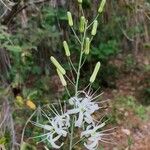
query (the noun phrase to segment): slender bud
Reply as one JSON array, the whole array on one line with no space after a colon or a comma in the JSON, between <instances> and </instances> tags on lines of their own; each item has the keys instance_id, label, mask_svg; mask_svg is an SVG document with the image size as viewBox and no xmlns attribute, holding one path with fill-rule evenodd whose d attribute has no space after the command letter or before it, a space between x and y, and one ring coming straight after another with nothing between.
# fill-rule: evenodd
<instances>
[{"instance_id":1,"label":"slender bud","mask_svg":"<svg viewBox=\"0 0 150 150\"><path fill-rule=\"evenodd\" d=\"M69 26L73 26L73 21L71 12L68 11L67 13L68 21Z\"/></svg>"},{"instance_id":2,"label":"slender bud","mask_svg":"<svg viewBox=\"0 0 150 150\"><path fill-rule=\"evenodd\" d=\"M96 35L97 30L98 22L96 19L93 24L93 29L92 27L91 35L94 35L92 36Z\"/></svg>"},{"instance_id":3,"label":"slender bud","mask_svg":"<svg viewBox=\"0 0 150 150\"><path fill-rule=\"evenodd\" d=\"M65 70L59 63L52 55L50 58L52 62L59 71L64 75L66 72Z\"/></svg>"},{"instance_id":4,"label":"slender bud","mask_svg":"<svg viewBox=\"0 0 150 150\"><path fill-rule=\"evenodd\" d=\"M88 55L90 50L90 40L87 36L85 43L85 54Z\"/></svg>"},{"instance_id":5,"label":"slender bud","mask_svg":"<svg viewBox=\"0 0 150 150\"><path fill-rule=\"evenodd\" d=\"M90 83L93 83L95 80L98 72L100 68L100 62L97 62L97 63L94 69L93 73L90 78Z\"/></svg>"},{"instance_id":6,"label":"slender bud","mask_svg":"<svg viewBox=\"0 0 150 150\"><path fill-rule=\"evenodd\" d=\"M82 1L83 0L78 0L78 4L79 2L81 5Z\"/></svg>"},{"instance_id":7,"label":"slender bud","mask_svg":"<svg viewBox=\"0 0 150 150\"><path fill-rule=\"evenodd\" d=\"M63 86L66 86L67 84L65 79L62 73L57 69L57 72L61 82Z\"/></svg>"},{"instance_id":8,"label":"slender bud","mask_svg":"<svg viewBox=\"0 0 150 150\"><path fill-rule=\"evenodd\" d=\"M106 0L102 0L99 7L98 12L101 13L103 12L104 7L106 3Z\"/></svg>"},{"instance_id":9,"label":"slender bud","mask_svg":"<svg viewBox=\"0 0 150 150\"><path fill-rule=\"evenodd\" d=\"M66 41L63 41L63 45L65 52L66 56L69 57L70 55L70 51L68 45Z\"/></svg>"},{"instance_id":10,"label":"slender bud","mask_svg":"<svg viewBox=\"0 0 150 150\"><path fill-rule=\"evenodd\" d=\"M81 16L80 21L79 31L82 33L83 31L84 33L85 25L85 17L83 16Z\"/></svg>"}]
</instances>

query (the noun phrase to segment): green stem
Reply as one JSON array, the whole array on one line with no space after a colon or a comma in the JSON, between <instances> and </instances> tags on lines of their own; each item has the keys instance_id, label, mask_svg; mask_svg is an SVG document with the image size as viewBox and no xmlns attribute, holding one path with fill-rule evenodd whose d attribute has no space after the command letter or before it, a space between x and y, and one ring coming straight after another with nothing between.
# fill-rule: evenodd
<instances>
[{"instance_id":1,"label":"green stem","mask_svg":"<svg viewBox=\"0 0 150 150\"><path fill-rule=\"evenodd\" d=\"M65 89L69 97L71 97L70 93L67 87L65 87Z\"/></svg>"},{"instance_id":2,"label":"green stem","mask_svg":"<svg viewBox=\"0 0 150 150\"><path fill-rule=\"evenodd\" d=\"M88 29L92 26L94 22L99 16L99 14L97 14L97 16L95 18L90 24L87 28Z\"/></svg>"},{"instance_id":3,"label":"green stem","mask_svg":"<svg viewBox=\"0 0 150 150\"><path fill-rule=\"evenodd\" d=\"M80 71L82 63L82 59L84 51L83 52L84 48L84 44L86 35L87 27L87 23L86 21L85 28L83 36L82 42L81 42L76 34L76 33L72 27L72 31L73 31L75 36L81 45L81 50L80 54L79 63L77 71L76 83L75 88L75 95L77 95L79 81L80 75ZM75 121L75 119L73 116L73 122L72 123L71 130L70 141L69 150L72 150L73 146L73 139L74 125L73 125Z\"/></svg>"},{"instance_id":4,"label":"green stem","mask_svg":"<svg viewBox=\"0 0 150 150\"><path fill-rule=\"evenodd\" d=\"M82 141L83 140L86 138L84 137L82 138L75 143L72 147L72 148Z\"/></svg>"},{"instance_id":5,"label":"green stem","mask_svg":"<svg viewBox=\"0 0 150 150\"><path fill-rule=\"evenodd\" d=\"M76 84L75 89L75 94L77 94L79 81L80 74L80 70L81 66L80 68L82 60L83 52L81 50L80 56L78 69L77 74Z\"/></svg>"},{"instance_id":6,"label":"green stem","mask_svg":"<svg viewBox=\"0 0 150 150\"><path fill-rule=\"evenodd\" d=\"M84 51L83 53L84 47L84 43L86 35L87 28L87 24L86 22L85 29L83 39L81 45L81 49L79 62L77 74L76 83L75 92L75 96L77 94L79 81L80 75L80 71L82 62L82 58Z\"/></svg>"},{"instance_id":7,"label":"green stem","mask_svg":"<svg viewBox=\"0 0 150 150\"><path fill-rule=\"evenodd\" d=\"M81 3L79 6L81 12L83 16L85 16L84 13Z\"/></svg>"},{"instance_id":8,"label":"green stem","mask_svg":"<svg viewBox=\"0 0 150 150\"><path fill-rule=\"evenodd\" d=\"M23 144L23 140L26 127L30 121L31 119L37 111L36 109L32 114L27 120L24 127L23 128L21 138L21 146Z\"/></svg>"},{"instance_id":9,"label":"green stem","mask_svg":"<svg viewBox=\"0 0 150 150\"><path fill-rule=\"evenodd\" d=\"M81 42L75 31L73 27L71 27L72 30L76 38L81 45Z\"/></svg>"},{"instance_id":10,"label":"green stem","mask_svg":"<svg viewBox=\"0 0 150 150\"><path fill-rule=\"evenodd\" d=\"M73 74L72 67L69 61L68 60L68 65L69 65L72 78L73 82L74 83L75 83L75 79Z\"/></svg>"},{"instance_id":11,"label":"green stem","mask_svg":"<svg viewBox=\"0 0 150 150\"><path fill-rule=\"evenodd\" d=\"M68 60L75 73L77 74L77 71L70 57L69 56Z\"/></svg>"},{"instance_id":12,"label":"green stem","mask_svg":"<svg viewBox=\"0 0 150 150\"><path fill-rule=\"evenodd\" d=\"M86 57L85 57L81 65L81 69L84 64L86 60Z\"/></svg>"}]
</instances>

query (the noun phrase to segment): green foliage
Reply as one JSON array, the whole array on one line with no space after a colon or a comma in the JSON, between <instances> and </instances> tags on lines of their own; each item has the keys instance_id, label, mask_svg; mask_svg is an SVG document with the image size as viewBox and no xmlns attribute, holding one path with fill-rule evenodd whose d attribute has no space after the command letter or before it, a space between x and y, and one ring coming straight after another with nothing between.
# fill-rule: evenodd
<instances>
[{"instance_id":1,"label":"green foliage","mask_svg":"<svg viewBox=\"0 0 150 150\"><path fill-rule=\"evenodd\" d=\"M112 106L111 113L106 116L107 120L108 118L109 123L114 124L118 124L123 121L121 120L126 120L126 116L124 115L126 111L129 112L131 111L132 112L143 120L146 120L148 117L147 112L146 114L147 110L146 107L145 107L136 101L136 99L132 96L116 96L113 103L112 102ZM129 136L128 143L129 145L132 144L132 138L131 140Z\"/></svg>"},{"instance_id":2,"label":"green foliage","mask_svg":"<svg viewBox=\"0 0 150 150\"><path fill-rule=\"evenodd\" d=\"M103 60L107 59L111 56L117 54L118 50L118 46L116 40L109 40L111 41L107 41L107 43L99 43L101 44L97 45L97 48L93 47L91 51L92 58L93 56L94 58L100 60L98 59Z\"/></svg>"},{"instance_id":3,"label":"green foliage","mask_svg":"<svg viewBox=\"0 0 150 150\"><path fill-rule=\"evenodd\" d=\"M146 104L150 105L150 88L145 88L144 91L144 104Z\"/></svg>"},{"instance_id":4,"label":"green foliage","mask_svg":"<svg viewBox=\"0 0 150 150\"><path fill-rule=\"evenodd\" d=\"M119 124L122 118L123 119L124 118L123 114L118 110L117 106L113 105L112 108L111 113L106 116L106 119L108 119L109 124Z\"/></svg>"},{"instance_id":5,"label":"green foliage","mask_svg":"<svg viewBox=\"0 0 150 150\"><path fill-rule=\"evenodd\" d=\"M11 141L10 143L11 139L11 134L8 130L8 129L9 128L5 128L7 129L6 131L1 131L0 136L0 146L3 146L8 149L10 149L11 145ZM3 132L4 132L4 133L3 134ZM1 148L2 147L0 147L0 148Z\"/></svg>"},{"instance_id":6,"label":"green foliage","mask_svg":"<svg viewBox=\"0 0 150 150\"><path fill-rule=\"evenodd\" d=\"M0 145L2 145L3 143L3 146L6 142L6 138L5 137L1 137L0 140Z\"/></svg>"},{"instance_id":7,"label":"green foliage","mask_svg":"<svg viewBox=\"0 0 150 150\"><path fill-rule=\"evenodd\" d=\"M139 102L143 103L141 104L148 106L146 105L150 105L150 82L149 75L147 79L146 77L143 81L144 84L147 84L142 86L144 87L140 90L139 95L140 99Z\"/></svg>"},{"instance_id":8,"label":"green foliage","mask_svg":"<svg viewBox=\"0 0 150 150\"><path fill-rule=\"evenodd\" d=\"M118 103L123 106L123 107L132 109L132 111L142 119L146 119L147 117L146 112L146 108L139 103L135 101L137 100L132 96L128 96L126 97L121 97L118 99Z\"/></svg>"},{"instance_id":9,"label":"green foliage","mask_svg":"<svg viewBox=\"0 0 150 150\"><path fill-rule=\"evenodd\" d=\"M21 146L21 150L35 150L37 149L33 146L27 143L23 142Z\"/></svg>"},{"instance_id":10,"label":"green foliage","mask_svg":"<svg viewBox=\"0 0 150 150\"><path fill-rule=\"evenodd\" d=\"M55 9L54 8L50 6L45 5L41 7L41 12L28 18L28 24L27 28L23 29L20 29L21 24L17 23L17 26L14 32L11 34L7 32L7 28L5 26L1 26L0 29L0 39L1 47L6 49L8 51L12 64L7 78L12 82L13 87L17 87L23 84L33 75L40 75L43 70L45 71L45 70L47 66L40 66L39 63L44 60L46 61L44 63L49 65L49 59L50 51L48 50L46 54L43 50L44 49L51 49L49 50L55 51L58 49L60 41L60 37L61 33L58 28L58 22L61 21L66 21L66 19L65 12L63 8ZM45 56L42 54L45 53ZM38 56L42 56L41 58Z\"/></svg>"},{"instance_id":11,"label":"green foliage","mask_svg":"<svg viewBox=\"0 0 150 150\"><path fill-rule=\"evenodd\" d=\"M129 54L125 57L124 62L124 67L126 71L130 71L134 69L136 65L135 59L134 59L132 54Z\"/></svg>"},{"instance_id":12,"label":"green foliage","mask_svg":"<svg viewBox=\"0 0 150 150\"><path fill-rule=\"evenodd\" d=\"M10 41L10 35L11 34L7 33L7 27L3 26L4 25L0 25L0 39L1 47L5 47L5 45L7 45Z\"/></svg>"},{"instance_id":13,"label":"green foliage","mask_svg":"<svg viewBox=\"0 0 150 150\"><path fill-rule=\"evenodd\" d=\"M133 143L133 140L131 136L128 136L128 143L129 149Z\"/></svg>"}]
</instances>

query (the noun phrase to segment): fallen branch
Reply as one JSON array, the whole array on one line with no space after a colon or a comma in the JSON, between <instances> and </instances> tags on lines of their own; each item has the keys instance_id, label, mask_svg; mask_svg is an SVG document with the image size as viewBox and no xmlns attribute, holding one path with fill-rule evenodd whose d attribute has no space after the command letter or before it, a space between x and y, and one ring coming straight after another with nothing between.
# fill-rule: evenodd
<instances>
[{"instance_id":1,"label":"fallen branch","mask_svg":"<svg viewBox=\"0 0 150 150\"><path fill-rule=\"evenodd\" d=\"M2 24L9 26L9 25L15 16L18 16L16 15L22 11L22 10L27 8L29 6L33 4L37 5L38 4L49 1L51 0L41 0L37 1L30 3L32 2L28 3L24 4L26 5L21 6L21 0L19 0L19 2L15 4L12 8L10 12L2 22Z\"/></svg>"}]
</instances>

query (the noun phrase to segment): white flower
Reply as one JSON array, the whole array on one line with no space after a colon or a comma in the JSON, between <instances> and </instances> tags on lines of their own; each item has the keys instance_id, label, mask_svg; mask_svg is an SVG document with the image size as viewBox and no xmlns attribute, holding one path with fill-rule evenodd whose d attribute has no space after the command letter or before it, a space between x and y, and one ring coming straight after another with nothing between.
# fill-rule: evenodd
<instances>
[{"instance_id":1,"label":"white flower","mask_svg":"<svg viewBox=\"0 0 150 150\"><path fill-rule=\"evenodd\" d=\"M92 124L90 123L94 124L94 120L92 116L92 115L95 111L99 109L98 103L97 105L95 101L94 103L91 98L92 97L90 97L86 95L84 96L86 97L80 98L76 97L78 96L74 97L73 97L69 99L69 103L70 105L74 105L74 108L67 111L67 112L69 115L72 114L78 114L78 118L75 123L76 128L77 127L81 127L84 121L85 122L89 124Z\"/></svg>"},{"instance_id":2,"label":"white flower","mask_svg":"<svg viewBox=\"0 0 150 150\"><path fill-rule=\"evenodd\" d=\"M57 145L56 143L62 136L65 137L67 136L67 130L69 126L70 128L70 118L68 114L65 113L61 115L58 114L54 116L56 117L50 118L47 116L49 122L47 122L49 123L45 125L35 122L31 122L38 127L43 128L45 133L39 136L36 137L40 137L42 138L41 142L46 140L47 141L49 142L52 147L56 149L60 149L60 147L65 143L61 143L61 145Z\"/></svg>"},{"instance_id":3,"label":"white flower","mask_svg":"<svg viewBox=\"0 0 150 150\"><path fill-rule=\"evenodd\" d=\"M86 143L84 143L84 145L87 149L92 150L96 150L98 147L99 140L100 142L102 140L102 136L105 135L103 133L96 131L105 126L105 122L97 126L93 126L91 125L87 126L86 130L81 133L81 137L86 136L84 137L88 137L88 142Z\"/></svg>"},{"instance_id":4,"label":"white flower","mask_svg":"<svg viewBox=\"0 0 150 150\"><path fill-rule=\"evenodd\" d=\"M34 138L41 137L42 138L41 142L47 140L53 148L58 149L64 144L62 142L60 146L55 143L62 135L60 133L60 135L56 135L55 128L54 130L55 127L50 125L43 125L39 123L33 122L32 123L38 127L43 128L44 129L46 133L43 134L39 136L37 136ZM55 134L56 136L54 137Z\"/></svg>"},{"instance_id":5,"label":"white flower","mask_svg":"<svg viewBox=\"0 0 150 150\"><path fill-rule=\"evenodd\" d=\"M67 136L67 131L66 131L69 126L70 128L70 121L69 123L70 119L70 118L68 114L65 114L61 115L57 115L52 119L51 123L54 128L54 130L55 130L57 134L62 135L65 137Z\"/></svg>"}]
</instances>

